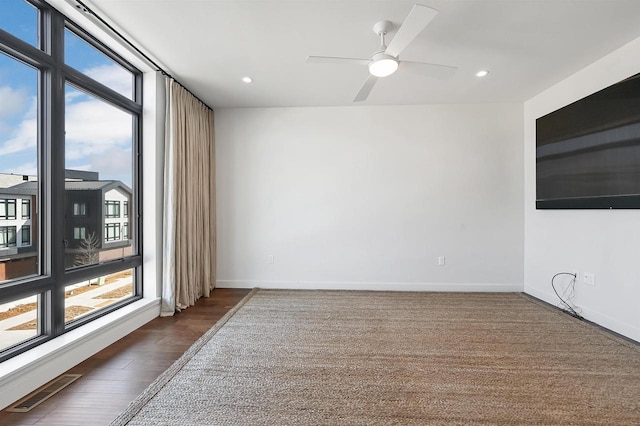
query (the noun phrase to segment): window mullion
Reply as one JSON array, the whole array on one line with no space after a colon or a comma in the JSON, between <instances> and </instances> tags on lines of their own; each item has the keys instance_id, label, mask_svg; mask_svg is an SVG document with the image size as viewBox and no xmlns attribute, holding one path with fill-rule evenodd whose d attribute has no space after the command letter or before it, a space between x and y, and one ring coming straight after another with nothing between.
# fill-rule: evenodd
<instances>
[{"instance_id":1,"label":"window mullion","mask_svg":"<svg viewBox=\"0 0 640 426\"><path fill-rule=\"evenodd\" d=\"M45 142L47 152L45 158L49 158L50 173L42 175L49 178L44 185L50 207L49 232L45 233L51 238L47 245L50 251L51 274L55 281L55 287L52 292L51 297L52 332L56 336L61 334L65 331L64 292L64 286L63 279L65 266L64 261L65 244L63 227L53 225L64 223L65 177L65 127L65 111L62 107L65 103L65 82L62 67L64 60L64 17L54 13L51 17L51 37L50 44L52 57L56 66L50 75L51 80L50 101L46 110L50 125L49 140Z\"/></svg>"},{"instance_id":2,"label":"window mullion","mask_svg":"<svg viewBox=\"0 0 640 426\"><path fill-rule=\"evenodd\" d=\"M95 80L92 79L69 66L65 65L64 67L66 80L80 89L89 90L94 95L125 110L136 113L140 113L142 109L141 105L127 98L119 93Z\"/></svg>"},{"instance_id":3,"label":"window mullion","mask_svg":"<svg viewBox=\"0 0 640 426\"><path fill-rule=\"evenodd\" d=\"M8 54L34 67L49 67L53 65L53 61L49 55L41 50L0 29L0 51Z\"/></svg>"}]
</instances>

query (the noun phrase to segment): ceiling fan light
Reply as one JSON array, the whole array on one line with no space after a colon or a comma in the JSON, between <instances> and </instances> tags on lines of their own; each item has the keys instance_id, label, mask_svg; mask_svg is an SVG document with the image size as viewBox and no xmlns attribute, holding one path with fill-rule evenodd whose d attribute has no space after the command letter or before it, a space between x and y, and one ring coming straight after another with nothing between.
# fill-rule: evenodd
<instances>
[{"instance_id":1,"label":"ceiling fan light","mask_svg":"<svg viewBox=\"0 0 640 426\"><path fill-rule=\"evenodd\" d=\"M373 61L369 65L369 70L371 75L378 77L385 77L390 75L394 73L398 68L398 61L394 58L388 55L383 54L374 56Z\"/></svg>"}]
</instances>

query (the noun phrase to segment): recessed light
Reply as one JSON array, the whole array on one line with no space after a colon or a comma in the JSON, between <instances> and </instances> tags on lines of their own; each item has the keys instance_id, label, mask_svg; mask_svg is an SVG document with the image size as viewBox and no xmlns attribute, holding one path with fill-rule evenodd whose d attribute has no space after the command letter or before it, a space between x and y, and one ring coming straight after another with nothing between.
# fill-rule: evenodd
<instances>
[{"instance_id":1,"label":"recessed light","mask_svg":"<svg viewBox=\"0 0 640 426\"><path fill-rule=\"evenodd\" d=\"M245 83L252 83L253 81L254 80L250 77L246 76L242 78L242 81Z\"/></svg>"},{"instance_id":2,"label":"recessed light","mask_svg":"<svg viewBox=\"0 0 640 426\"><path fill-rule=\"evenodd\" d=\"M484 77L488 75L489 73L489 71L487 70L480 70L475 74L477 78L478 77Z\"/></svg>"}]
</instances>

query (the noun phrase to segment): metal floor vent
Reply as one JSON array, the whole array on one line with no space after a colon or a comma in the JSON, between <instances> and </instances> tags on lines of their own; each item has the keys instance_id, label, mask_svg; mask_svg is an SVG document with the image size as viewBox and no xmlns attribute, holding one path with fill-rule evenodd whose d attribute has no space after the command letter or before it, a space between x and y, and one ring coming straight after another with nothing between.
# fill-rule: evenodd
<instances>
[{"instance_id":1,"label":"metal floor vent","mask_svg":"<svg viewBox=\"0 0 640 426\"><path fill-rule=\"evenodd\" d=\"M23 413L29 411L81 377L81 374L66 374L59 377L48 384L22 399L9 408L6 409L7 412L18 412Z\"/></svg>"}]
</instances>

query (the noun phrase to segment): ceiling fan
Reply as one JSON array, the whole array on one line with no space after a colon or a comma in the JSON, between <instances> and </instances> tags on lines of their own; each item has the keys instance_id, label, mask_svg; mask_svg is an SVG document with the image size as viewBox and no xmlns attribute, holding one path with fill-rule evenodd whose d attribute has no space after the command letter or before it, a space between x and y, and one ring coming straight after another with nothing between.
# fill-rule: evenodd
<instances>
[{"instance_id":1,"label":"ceiling fan","mask_svg":"<svg viewBox=\"0 0 640 426\"><path fill-rule=\"evenodd\" d=\"M381 43L380 49L372 54L369 59L335 57L317 56L307 56L307 63L328 63L368 65L370 75L354 98L354 102L361 102L366 100L378 79L393 74L401 63L405 65L415 65L423 67L425 72L437 78L449 78L458 67L453 66L400 60L399 55L424 29L438 14L437 10L417 4L416 3L387 47L385 43L385 36L394 25L388 21L380 21L374 25L373 30L380 37Z\"/></svg>"}]
</instances>

